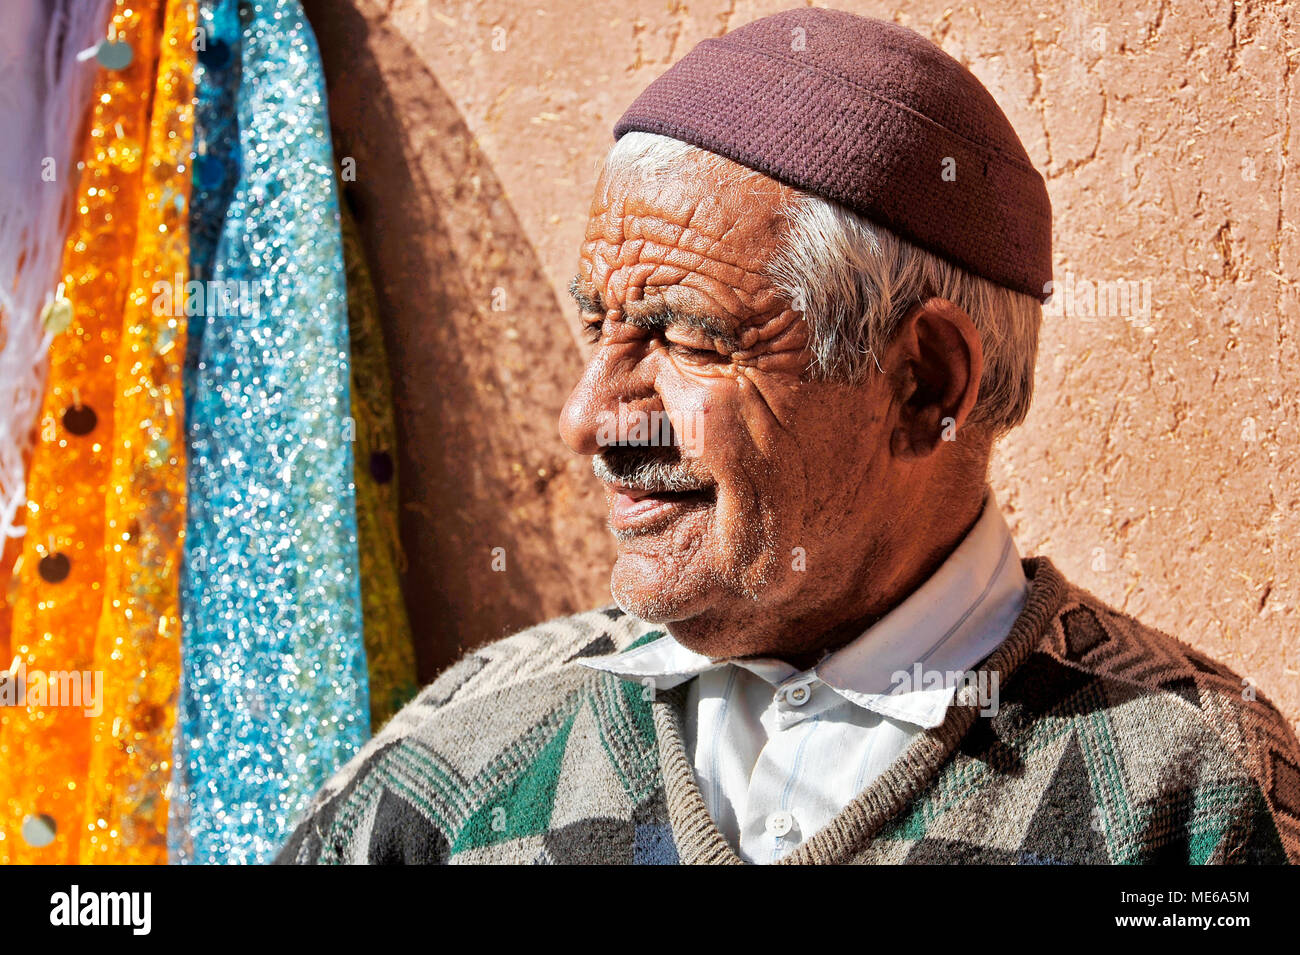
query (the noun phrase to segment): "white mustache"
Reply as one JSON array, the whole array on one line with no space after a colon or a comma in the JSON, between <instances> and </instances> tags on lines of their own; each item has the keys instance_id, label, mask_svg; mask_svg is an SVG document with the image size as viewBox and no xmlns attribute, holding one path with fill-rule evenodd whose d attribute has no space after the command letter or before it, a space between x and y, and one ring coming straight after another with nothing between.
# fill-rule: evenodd
<instances>
[{"instance_id":1,"label":"white mustache","mask_svg":"<svg viewBox=\"0 0 1300 955\"><path fill-rule=\"evenodd\" d=\"M710 482L703 482L680 465L649 458L637 461L629 473L619 473L610 468L603 455L593 455L593 472L599 480L632 489L652 492L682 492L702 490L712 486Z\"/></svg>"}]
</instances>

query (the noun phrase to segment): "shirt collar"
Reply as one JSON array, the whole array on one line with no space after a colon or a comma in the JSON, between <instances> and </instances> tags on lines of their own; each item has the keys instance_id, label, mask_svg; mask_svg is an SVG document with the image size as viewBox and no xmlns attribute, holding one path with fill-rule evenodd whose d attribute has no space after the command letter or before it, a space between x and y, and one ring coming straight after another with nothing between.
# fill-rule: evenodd
<instances>
[{"instance_id":1,"label":"shirt collar","mask_svg":"<svg viewBox=\"0 0 1300 955\"><path fill-rule=\"evenodd\" d=\"M657 689L670 689L708 670L733 665L747 670L776 686L799 672L791 665L775 659L761 658L726 660L715 660L686 648L668 634L648 643L614 655L581 659L577 662L591 668L603 670L628 679L652 681Z\"/></svg>"},{"instance_id":2,"label":"shirt collar","mask_svg":"<svg viewBox=\"0 0 1300 955\"><path fill-rule=\"evenodd\" d=\"M669 635L622 653L580 660L583 665L669 690L710 669L737 665L775 686L804 679L820 680L849 702L889 718L929 728L941 724L965 672L989 655L1005 638L1024 605L1027 585L1013 538L990 489L979 519L948 558L919 588L856 639L827 656L809 672L775 659L715 660L684 647Z\"/></svg>"}]
</instances>

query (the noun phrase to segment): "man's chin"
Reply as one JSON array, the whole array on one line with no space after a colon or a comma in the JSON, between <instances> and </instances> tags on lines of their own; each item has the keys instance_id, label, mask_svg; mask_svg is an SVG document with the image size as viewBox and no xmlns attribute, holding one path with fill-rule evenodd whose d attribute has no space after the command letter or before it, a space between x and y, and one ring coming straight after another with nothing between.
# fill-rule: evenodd
<instances>
[{"instance_id":1,"label":"man's chin","mask_svg":"<svg viewBox=\"0 0 1300 955\"><path fill-rule=\"evenodd\" d=\"M690 588L690 592L684 592L679 581L670 581L654 566L656 562L639 555L620 554L611 573L610 590L617 605L625 612L651 623L666 623L686 619L696 614L703 596L697 588Z\"/></svg>"},{"instance_id":2,"label":"man's chin","mask_svg":"<svg viewBox=\"0 0 1300 955\"><path fill-rule=\"evenodd\" d=\"M719 567L712 548L705 546L684 552L660 535L643 535L620 540L610 579L611 596L623 611L651 623L673 623L698 618L712 619L726 607L757 604L764 595L770 596L775 564L774 559L756 560L731 573ZM768 547L769 559L776 552Z\"/></svg>"}]
</instances>

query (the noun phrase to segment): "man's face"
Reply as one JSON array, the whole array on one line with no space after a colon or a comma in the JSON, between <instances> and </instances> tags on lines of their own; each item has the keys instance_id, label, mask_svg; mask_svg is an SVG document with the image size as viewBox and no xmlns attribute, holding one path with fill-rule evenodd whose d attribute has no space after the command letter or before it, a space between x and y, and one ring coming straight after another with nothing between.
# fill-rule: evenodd
<instances>
[{"instance_id":1,"label":"man's face","mask_svg":"<svg viewBox=\"0 0 1300 955\"><path fill-rule=\"evenodd\" d=\"M696 621L672 630L691 648L718 657L778 649L728 642L726 623L765 614L789 623L842 596L876 556L891 492L886 431L888 396L880 380L853 386L806 381L810 356L808 325L763 273L783 233L776 211L789 190L771 179L726 186L716 169L697 161L686 175L602 180L592 207L574 290L595 348L561 415L561 436L574 451L594 456L594 470L605 486L610 528L619 543L610 589L621 608L651 622ZM665 445L665 416L680 445Z\"/></svg>"}]
</instances>

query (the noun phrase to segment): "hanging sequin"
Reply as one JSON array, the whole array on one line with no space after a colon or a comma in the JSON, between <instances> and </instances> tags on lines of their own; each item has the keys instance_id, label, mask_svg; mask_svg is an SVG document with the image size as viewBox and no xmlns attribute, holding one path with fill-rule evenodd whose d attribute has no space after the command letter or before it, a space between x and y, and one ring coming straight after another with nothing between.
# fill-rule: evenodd
<instances>
[{"instance_id":1,"label":"hanging sequin","mask_svg":"<svg viewBox=\"0 0 1300 955\"><path fill-rule=\"evenodd\" d=\"M12 621L12 649L28 673L91 675L90 688L94 687L96 633L104 601L105 496L114 446L110 433L75 436L62 427L62 415L69 406L113 409L124 306L131 285L143 172L153 159L147 149L149 104L155 95L165 98L156 108L166 109L169 89L154 90L160 0L117 0L112 15L112 31L134 51L131 63L123 70L101 69L96 79L89 134L83 150L73 226L65 245L63 263L65 295L71 304L71 325L53 339L38 436L29 471L25 538ZM46 705L0 708L0 862L76 863L82 835L93 701L78 699L82 706ZM53 832L53 838L29 840L23 836L37 831L30 819L49 820L40 832Z\"/></svg>"},{"instance_id":2,"label":"hanging sequin","mask_svg":"<svg viewBox=\"0 0 1300 955\"><path fill-rule=\"evenodd\" d=\"M343 247L347 275L352 411L356 426L355 478L365 646L369 673L372 730L376 731L418 691L414 649L399 576L404 567L399 531L399 501L393 456L396 452L396 431L390 375L377 302L358 231L345 201L341 200Z\"/></svg>"},{"instance_id":3,"label":"hanging sequin","mask_svg":"<svg viewBox=\"0 0 1300 955\"><path fill-rule=\"evenodd\" d=\"M296 0L253 0L245 18L230 3L203 1L203 23L222 24L233 8L243 32L237 37L219 33L229 56L199 64L200 143L207 144L204 99L220 93L213 74L238 68L238 181L231 193L207 280L228 295L208 296L187 372L190 505L182 580L182 686L170 844L175 862L266 862L283 841L290 823L324 780L356 752L368 734L367 682L362 641L351 432L346 301L337 199L321 69L315 41ZM224 181L225 170L196 166L196 175ZM194 226L195 236L213 234L211 222Z\"/></svg>"},{"instance_id":4,"label":"hanging sequin","mask_svg":"<svg viewBox=\"0 0 1300 955\"><path fill-rule=\"evenodd\" d=\"M11 662L10 641L12 610L20 587L16 569L22 549L28 472L44 395L50 337L60 334L71 323L71 307L58 283L66 238L73 221L76 169L97 71L79 55L105 36L112 3L107 0L4 0L3 91L0 99L0 234L0 364L0 600L0 668ZM19 77L29 79L15 96Z\"/></svg>"},{"instance_id":5,"label":"hanging sequin","mask_svg":"<svg viewBox=\"0 0 1300 955\"><path fill-rule=\"evenodd\" d=\"M116 363L116 394L113 407L112 458L106 502L103 608L93 659L103 674L102 712L93 719L81 856L82 863L142 864L167 862L167 792L172 770L172 736L179 679L179 580L185 522L185 451L182 384L186 323L182 297L189 254L188 211L191 170L195 17L194 0L168 0L158 65L133 264Z\"/></svg>"}]
</instances>

